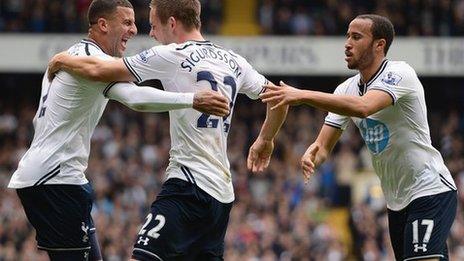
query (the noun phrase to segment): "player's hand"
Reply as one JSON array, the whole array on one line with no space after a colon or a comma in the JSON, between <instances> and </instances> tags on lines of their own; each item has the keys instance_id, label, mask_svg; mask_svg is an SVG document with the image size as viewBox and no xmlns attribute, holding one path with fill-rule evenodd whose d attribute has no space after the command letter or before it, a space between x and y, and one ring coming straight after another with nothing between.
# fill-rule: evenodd
<instances>
[{"instance_id":1,"label":"player's hand","mask_svg":"<svg viewBox=\"0 0 464 261\"><path fill-rule=\"evenodd\" d=\"M49 81L52 81L55 76L56 72L59 72L57 71L61 70L61 59L65 56L69 56L69 55L66 50L62 52L57 54L52 57L48 64L48 77Z\"/></svg>"},{"instance_id":2,"label":"player's hand","mask_svg":"<svg viewBox=\"0 0 464 261\"><path fill-rule=\"evenodd\" d=\"M308 182L311 175L315 173L316 165L325 160L325 156L321 154L323 154L320 150L320 145L315 143L312 143L308 148L304 154L301 159L301 164L305 181L306 182Z\"/></svg>"},{"instance_id":3,"label":"player's hand","mask_svg":"<svg viewBox=\"0 0 464 261\"><path fill-rule=\"evenodd\" d=\"M199 91L194 94L193 105L194 109L206 114L218 116L223 117L229 115L230 111L228 99L220 93L215 91L207 90L205 91Z\"/></svg>"},{"instance_id":4,"label":"player's hand","mask_svg":"<svg viewBox=\"0 0 464 261\"><path fill-rule=\"evenodd\" d=\"M254 173L259 173L264 171L268 167L272 153L274 148L274 144L273 140L265 140L260 137L259 136L250 148L247 160L247 168Z\"/></svg>"},{"instance_id":5,"label":"player's hand","mask_svg":"<svg viewBox=\"0 0 464 261\"><path fill-rule=\"evenodd\" d=\"M273 84L269 84L265 85L266 91L259 95L263 103L269 103L276 104L270 109L272 110L285 105L297 105L301 104L300 98L302 97L301 90L293 87L286 84L282 81L280 81L280 87Z\"/></svg>"}]
</instances>

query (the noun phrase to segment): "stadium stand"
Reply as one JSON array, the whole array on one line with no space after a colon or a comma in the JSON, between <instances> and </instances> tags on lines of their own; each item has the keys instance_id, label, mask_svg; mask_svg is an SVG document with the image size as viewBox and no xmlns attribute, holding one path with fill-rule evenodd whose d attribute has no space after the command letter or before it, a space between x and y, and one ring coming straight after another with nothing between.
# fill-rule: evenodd
<instances>
[{"instance_id":1,"label":"stadium stand","mask_svg":"<svg viewBox=\"0 0 464 261\"><path fill-rule=\"evenodd\" d=\"M303 183L299 161L308 144L314 140L326 113L308 108L298 108L291 111L279 136L274 156L268 171L260 175L251 175L246 169L245 163L247 150L258 133L265 107L257 102L252 104L242 98L237 106L230 137L229 152L237 198L232 211L226 241L226 260L394 260L389 241L385 205L362 140L352 126L346 131L332 158L323 165L307 185ZM150 204L159 191L167 161L170 145L167 114L144 114L131 111L111 101L92 139L92 149L87 175L95 189L96 197L93 215L105 260L112 261L127 260L140 224ZM413 1L389 0L366 1L356 0L347 1L262 0L256 2L255 24L260 30L249 29L250 34L281 35L344 35L347 23L358 13L374 12L391 17L400 36L464 36L464 0ZM48 260L46 254L35 250L35 235L25 216L14 190L4 189L21 156L29 145L33 135L32 120L36 110L41 74L11 74L1 73L0 78L2 92L0 105L0 260ZM464 188L464 72L462 77L445 79L438 77L422 79L425 86L433 144L441 151L460 191ZM43 33L81 33L86 31L85 13L90 0L5 0L0 2L0 32ZM205 32L212 34L228 33L224 29L230 21L223 14L231 14L226 0L203 0L203 27ZM464 260L464 196L461 192L458 212L448 244L451 260ZM298 86L311 85L324 87L324 91L331 91L341 79L337 77L294 77L286 79ZM145 0L133 0L140 35L149 31ZM282 78L274 76L270 79L276 81Z\"/></svg>"},{"instance_id":2,"label":"stadium stand","mask_svg":"<svg viewBox=\"0 0 464 261\"><path fill-rule=\"evenodd\" d=\"M223 32L237 32L230 23L239 24L239 28L244 29L246 33L255 34L260 32L264 34L276 35L344 35L348 23L357 13L375 13L389 17L395 25L398 35L419 36L464 36L464 0L439 0L435 1L427 0L377 0L373 1L351 0L346 1L338 0L325 1L321 0L310 1L300 0L262 0L256 1L202 0L203 13L202 18L204 32L212 34ZM0 2L0 31L15 32L31 32L35 33L52 32L68 33L79 32L85 32L87 28L86 15L86 9L91 0L36 0L5 0ZM140 33L146 33L149 29L148 22L147 1L139 0L133 0L137 23ZM243 26L244 21L248 24L249 29ZM256 18L253 22L252 16Z\"/></svg>"}]
</instances>

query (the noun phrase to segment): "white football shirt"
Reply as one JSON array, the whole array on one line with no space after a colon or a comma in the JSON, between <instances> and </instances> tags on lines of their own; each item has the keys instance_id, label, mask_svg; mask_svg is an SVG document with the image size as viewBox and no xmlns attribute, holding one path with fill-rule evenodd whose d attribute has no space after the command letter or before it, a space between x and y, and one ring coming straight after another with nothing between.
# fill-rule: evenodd
<instances>
[{"instance_id":1,"label":"white football shirt","mask_svg":"<svg viewBox=\"0 0 464 261\"><path fill-rule=\"evenodd\" d=\"M40 102L38 109L33 121L35 131L33 140L30 147L20 161L17 169L14 173L9 184L9 188L20 188L45 184L74 184L79 185L89 183L84 174L87 164L90 151L90 139L94 129L100 118L108 101L104 96L103 93L108 84L92 82L69 74L61 70L52 82L48 81L46 72L43 78ZM92 55L105 58L106 54L93 42L87 40L83 40L67 50L69 54L83 56Z\"/></svg>"},{"instance_id":2,"label":"white football shirt","mask_svg":"<svg viewBox=\"0 0 464 261\"><path fill-rule=\"evenodd\" d=\"M378 70L368 83L362 85L359 74L350 78L338 86L334 93L339 94L360 96L370 90L379 90L384 91L392 97L393 104L386 108L365 118L351 117L358 128L372 156L372 162L375 170L381 181L381 185L386 198L388 208L395 211L403 209L413 200L420 197L436 194L456 189L454 182L446 166L440 153L432 146L427 118L427 111L424 94L424 89L413 68L403 61L389 61L385 59ZM325 120L325 124L341 129L345 129L349 121L350 117L338 115L330 112Z\"/></svg>"},{"instance_id":3,"label":"white football shirt","mask_svg":"<svg viewBox=\"0 0 464 261\"><path fill-rule=\"evenodd\" d=\"M166 171L166 179L179 178L195 184L222 203L228 203L234 201L234 196L230 166L227 156L227 138L230 128L234 104L238 93L244 93L252 99L257 99L266 81L265 77L255 71L244 58L232 52L215 45L208 41L188 41L182 44L173 44L162 46L156 46L132 57L124 58L125 64L139 82L152 79L159 79L166 91L179 92L195 92L201 89L211 89L220 92L230 100L230 115L222 118L201 113L192 109L183 109L170 112L170 128L171 140L170 161Z\"/></svg>"},{"instance_id":4,"label":"white football shirt","mask_svg":"<svg viewBox=\"0 0 464 261\"><path fill-rule=\"evenodd\" d=\"M187 108L192 106L193 94L188 92L184 94L163 92L152 88L143 87L139 88L131 83L106 83L90 81L61 71L50 84L45 73L42 83L42 89L39 107L33 121L35 132L32 144L19 163L18 168L13 175L9 184L9 188L20 188L48 184L84 184L88 182L83 173L87 167L90 150L90 140L95 127L102 115L108 101L107 96L120 102L131 108L146 111L166 111L172 109ZM83 40L68 50L70 54L78 56L94 56L104 60L115 59L104 53L102 49L90 40Z\"/></svg>"}]
</instances>

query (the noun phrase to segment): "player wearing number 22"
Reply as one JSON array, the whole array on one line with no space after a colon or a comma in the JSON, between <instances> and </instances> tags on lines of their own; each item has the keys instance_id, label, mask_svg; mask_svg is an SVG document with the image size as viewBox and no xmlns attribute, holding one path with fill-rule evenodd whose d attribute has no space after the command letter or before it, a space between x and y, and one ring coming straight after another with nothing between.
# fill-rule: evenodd
<instances>
[{"instance_id":1,"label":"player wearing number 22","mask_svg":"<svg viewBox=\"0 0 464 261\"><path fill-rule=\"evenodd\" d=\"M38 248L47 252L52 261L102 260L102 257L91 215L93 200L93 190L85 174L88 163L92 133L101 117L109 99L116 100L135 110L153 112L158 112L190 107L221 116L228 114L228 101L216 92L206 91L195 93L187 93L167 92L148 87L138 87L131 83L123 82L110 84L96 81L91 81L60 70L51 82L44 76L39 107L33 121L34 127L34 137L30 147L22 158L8 185L16 190L28 219L35 229ZM90 56L102 60L112 60L113 56L121 57L126 49L126 42L137 34L133 6L128 0L93 0L88 9L89 32L88 37L69 48L67 53L77 56Z\"/></svg>"},{"instance_id":2,"label":"player wearing number 22","mask_svg":"<svg viewBox=\"0 0 464 261\"><path fill-rule=\"evenodd\" d=\"M389 19L376 15L360 15L351 22L346 37L345 52L348 68L360 70L358 74L348 79L337 87L334 94L297 89L284 84L280 87L269 86L269 90L262 94L263 101L280 102L277 106L287 104L308 104L329 111L325 123L316 140L308 149L302 158L303 173L308 177L325 160L351 119L357 126L372 156L373 166L381 181L381 185L387 202L390 236L396 260L448 260L446 241L456 213L457 201L456 186L438 151L432 146L427 121L427 112L423 87L413 68L403 61L390 61L385 58L394 36L394 29Z\"/></svg>"},{"instance_id":3,"label":"player wearing number 22","mask_svg":"<svg viewBox=\"0 0 464 261\"><path fill-rule=\"evenodd\" d=\"M144 51L134 56L108 62L90 58L73 57L63 54L56 55L50 63L51 71L61 68L80 75L108 82L126 80L135 80L139 82L159 78L165 90L175 92L193 92L206 88L220 92L230 100L230 114L224 117L218 117L200 113L191 109L183 109L169 112L170 120L171 147L169 164L166 170L166 180L145 221L137 237L131 258L138 260L223 260L224 239L234 195L230 166L227 156L227 137L231 127L231 119L235 101L238 93L243 93L253 99L257 99L267 81L264 76L255 71L245 59L232 51L226 50L204 39L200 32L200 4L198 0L153 0L150 4L151 37L163 44ZM286 116L287 108L268 112L259 137L250 150L249 167L261 170L268 164L273 148L273 140Z\"/></svg>"}]
</instances>

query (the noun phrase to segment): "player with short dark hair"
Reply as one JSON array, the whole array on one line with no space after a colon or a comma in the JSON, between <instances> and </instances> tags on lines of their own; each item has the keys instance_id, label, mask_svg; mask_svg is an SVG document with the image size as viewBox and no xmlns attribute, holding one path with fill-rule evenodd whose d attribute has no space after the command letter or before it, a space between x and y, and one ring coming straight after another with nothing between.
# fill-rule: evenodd
<instances>
[{"instance_id":1,"label":"player with short dark hair","mask_svg":"<svg viewBox=\"0 0 464 261\"><path fill-rule=\"evenodd\" d=\"M87 57L74 57L64 54L55 55L50 64L51 74L58 68L104 81L135 80L139 82L150 79L159 79L166 91L193 91L201 89L211 89L226 95L230 102L230 114L224 117L216 117L189 109L170 111L170 127L171 141L170 160L166 172L166 180L149 213L137 237L132 256L135 260L222 260L224 251L224 239L234 195L230 165L227 156L227 137L230 129L233 110L238 93L244 93L252 99L257 99L267 81L265 77L254 70L250 64L241 56L204 39L200 31L200 2L196 0L153 0L150 4L150 36L165 45L153 47L135 56L107 62ZM251 149L249 167L261 170L267 167L273 148L273 141L286 116L286 107L268 113L259 137Z\"/></svg>"},{"instance_id":2,"label":"player with short dark hair","mask_svg":"<svg viewBox=\"0 0 464 261\"><path fill-rule=\"evenodd\" d=\"M371 14L363 14L356 17L358 19L368 19L372 21L371 34L372 32L372 39L374 40L385 39L384 55L386 56L393 41L395 34L394 26L388 18L379 15Z\"/></svg>"},{"instance_id":3,"label":"player with short dark hair","mask_svg":"<svg viewBox=\"0 0 464 261\"><path fill-rule=\"evenodd\" d=\"M89 81L80 77L71 75L63 71L58 73L51 83L45 75L42 82L42 89L39 107L33 121L35 132L31 146L21 160L8 186L16 189L28 219L37 231L36 236L38 248L47 251L51 260L102 260L90 212L92 208L93 191L84 173L87 167L90 150L90 139L109 99L114 99L135 110L144 111L163 111L194 107L204 112L224 116L228 114L228 102L226 98L213 91L193 93L170 93L147 87L139 87L129 83L106 83ZM114 56L121 56L125 50L127 41L137 33L132 5L126 0L94 0L91 4L89 10L90 25L88 38L72 46L66 53L75 56L91 56L101 60L112 60Z\"/></svg>"},{"instance_id":4,"label":"player with short dark hair","mask_svg":"<svg viewBox=\"0 0 464 261\"><path fill-rule=\"evenodd\" d=\"M279 103L275 106L305 104L329 111L324 124L315 142L309 146L302 158L303 173L307 179L321 163L325 161L351 118L358 128L372 156L372 161L375 171L381 180L381 184L387 203L390 236L396 260L448 260L446 241L456 214L457 204L456 186L439 152L432 146L427 118L427 111L423 87L413 68L404 61L389 61L385 57L394 35L393 25L387 18L376 15L360 15L350 23L345 44L345 52L348 68L359 70L358 74L348 79L338 86L333 94L297 89L284 84L280 87L268 86L268 91L262 95L263 101Z\"/></svg>"}]
</instances>

